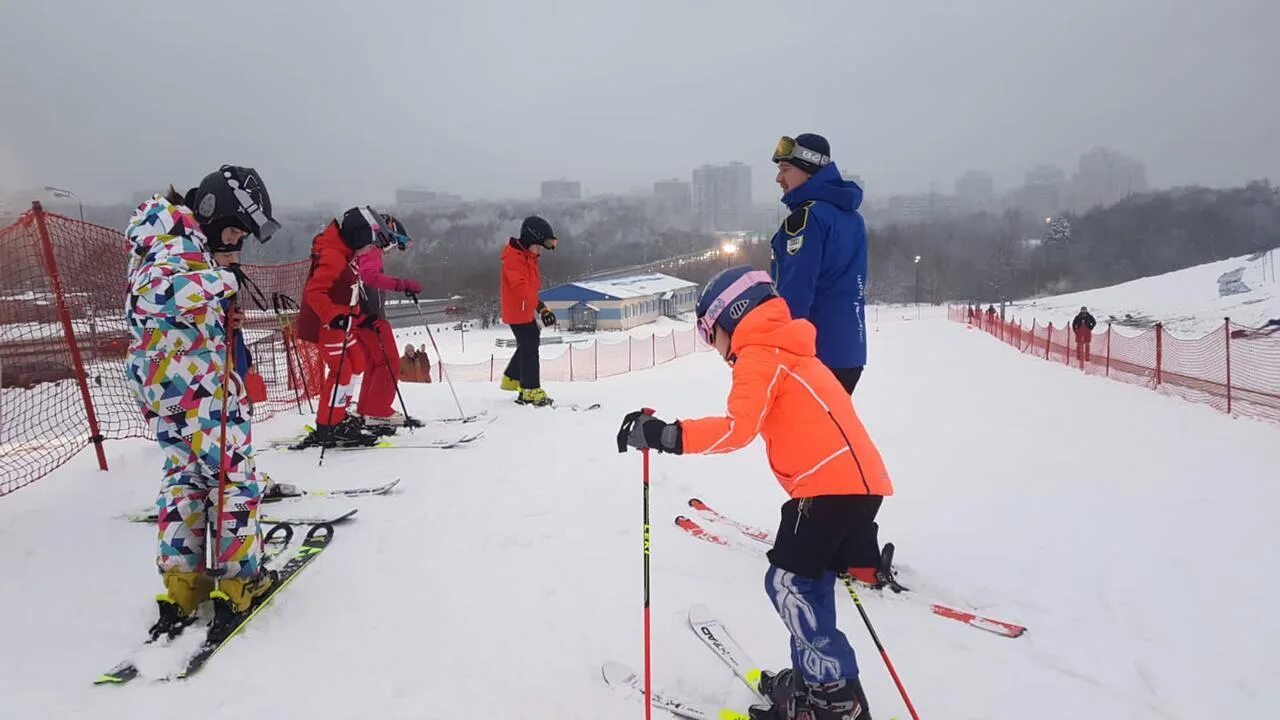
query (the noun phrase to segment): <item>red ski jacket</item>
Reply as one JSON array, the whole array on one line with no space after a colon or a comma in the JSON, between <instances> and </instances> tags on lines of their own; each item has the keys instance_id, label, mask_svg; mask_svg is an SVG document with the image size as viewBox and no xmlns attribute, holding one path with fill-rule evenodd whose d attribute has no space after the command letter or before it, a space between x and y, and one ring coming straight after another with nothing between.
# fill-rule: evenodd
<instances>
[{"instance_id":1,"label":"red ski jacket","mask_svg":"<svg viewBox=\"0 0 1280 720\"><path fill-rule=\"evenodd\" d=\"M311 269L304 288L302 305L297 326L298 337L309 342L318 342L320 329L326 326L339 316L354 313L353 324L359 322L358 308L354 309L350 306L352 287L359 279L352 262L354 252L342 241L339 223L335 220L313 239L311 257Z\"/></svg>"},{"instance_id":2,"label":"red ski jacket","mask_svg":"<svg viewBox=\"0 0 1280 720\"><path fill-rule=\"evenodd\" d=\"M539 305L538 294L541 284L540 272L538 263L539 257L529 250L519 246L517 240L513 239L503 249L501 255L501 279L500 288L502 319L504 323L513 325L533 322Z\"/></svg>"}]
</instances>

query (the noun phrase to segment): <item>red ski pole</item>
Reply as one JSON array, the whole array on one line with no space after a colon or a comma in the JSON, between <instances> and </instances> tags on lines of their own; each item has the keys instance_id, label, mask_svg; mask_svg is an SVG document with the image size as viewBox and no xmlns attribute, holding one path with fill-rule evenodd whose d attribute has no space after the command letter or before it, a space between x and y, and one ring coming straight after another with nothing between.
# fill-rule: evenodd
<instances>
[{"instance_id":1,"label":"red ski pole","mask_svg":"<svg viewBox=\"0 0 1280 720\"><path fill-rule=\"evenodd\" d=\"M650 517L649 506L650 450L646 448L642 450L643 466L643 532L644 554L644 669L645 695L645 712L646 720L651 720L652 714L651 638L650 605ZM653 415L653 411L646 409L645 414Z\"/></svg>"},{"instance_id":2,"label":"red ski pole","mask_svg":"<svg viewBox=\"0 0 1280 720\"><path fill-rule=\"evenodd\" d=\"M219 457L219 471L217 491L215 530L212 546L215 550L212 554L214 566L208 570L215 578L220 578L225 572L222 556L222 539L225 499L230 463L227 453L227 437L226 439L230 375L235 359L235 342L236 334L233 325L233 320L236 310L235 300L230 298L225 322L227 341L220 388L222 392L220 426Z\"/></svg>"},{"instance_id":3,"label":"red ski pole","mask_svg":"<svg viewBox=\"0 0 1280 720\"><path fill-rule=\"evenodd\" d=\"M919 720L919 717L885 649L873 627L848 574L842 574L841 577L879 652L913 720Z\"/></svg>"},{"instance_id":4,"label":"red ski pole","mask_svg":"<svg viewBox=\"0 0 1280 720\"><path fill-rule=\"evenodd\" d=\"M644 681L645 713L646 720L651 720L652 716L651 632L650 597L650 504L649 499L650 477L650 455L648 447L642 451L643 465L643 555L644 590L643 613ZM620 453L626 452L628 445L627 438L640 415L654 415L654 410L647 408L626 415L617 437L617 445Z\"/></svg>"}]
</instances>

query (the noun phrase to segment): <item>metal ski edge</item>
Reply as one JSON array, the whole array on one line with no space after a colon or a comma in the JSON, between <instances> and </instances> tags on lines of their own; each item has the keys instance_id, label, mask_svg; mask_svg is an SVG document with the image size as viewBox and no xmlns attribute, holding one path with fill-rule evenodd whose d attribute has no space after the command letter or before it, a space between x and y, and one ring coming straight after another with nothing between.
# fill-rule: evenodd
<instances>
[{"instance_id":1,"label":"metal ski edge","mask_svg":"<svg viewBox=\"0 0 1280 720\"><path fill-rule=\"evenodd\" d=\"M653 705L679 717L688 720L749 720L749 716L731 709L722 707L712 709L654 690L652 696ZM644 700L644 690L639 676L624 664L614 661L607 661L601 667L602 677L609 686Z\"/></svg>"},{"instance_id":2,"label":"metal ski edge","mask_svg":"<svg viewBox=\"0 0 1280 720\"><path fill-rule=\"evenodd\" d=\"M283 575L273 589L256 605L248 613L222 641L214 645L203 644L189 660L186 668L175 676L165 680L180 680L188 678L199 670L229 643L242 632L244 628L286 588L292 583L311 562L325 550L332 540L334 529L327 525L318 525L309 532L305 540L281 570ZM317 532L324 529L322 534Z\"/></svg>"}]
</instances>

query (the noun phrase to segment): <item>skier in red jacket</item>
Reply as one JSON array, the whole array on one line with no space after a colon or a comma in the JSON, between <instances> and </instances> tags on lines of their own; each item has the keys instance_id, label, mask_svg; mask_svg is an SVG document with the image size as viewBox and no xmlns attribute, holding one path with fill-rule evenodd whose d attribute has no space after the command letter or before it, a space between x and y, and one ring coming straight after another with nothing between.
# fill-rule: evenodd
<instances>
[{"instance_id":1,"label":"skier in red jacket","mask_svg":"<svg viewBox=\"0 0 1280 720\"><path fill-rule=\"evenodd\" d=\"M501 254L502 267L500 288L502 320L510 326L517 342L517 348L504 372L500 388L509 391L518 391L517 403L538 406L551 405L553 401L540 386L540 330L535 318L535 313L545 326L555 325L556 317L538 298L541 281L538 260L544 249L555 250L557 239L549 223L541 217L531 216L524 220L519 237L510 239Z\"/></svg>"},{"instance_id":2,"label":"skier in red jacket","mask_svg":"<svg viewBox=\"0 0 1280 720\"><path fill-rule=\"evenodd\" d=\"M382 313L379 286L416 294L422 289L416 281L386 277L381 271L381 252L387 248L409 242L398 222L390 221L366 207L348 209L341 222L335 219L313 240L311 271L305 287L298 325L299 338L318 344L329 370L320 396L315 430L302 444L365 445L377 442L377 434L366 431L365 419L347 412L353 393L353 376L371 370L362 386L359 409L377 424L395 425L397 414L391 406L398 372L398 354L393 371L391 356L395 354L394 338ZM393 348L384 354L385 342ZM399 424L407 422L401 414Z\"/></svg>"}]
</instances>

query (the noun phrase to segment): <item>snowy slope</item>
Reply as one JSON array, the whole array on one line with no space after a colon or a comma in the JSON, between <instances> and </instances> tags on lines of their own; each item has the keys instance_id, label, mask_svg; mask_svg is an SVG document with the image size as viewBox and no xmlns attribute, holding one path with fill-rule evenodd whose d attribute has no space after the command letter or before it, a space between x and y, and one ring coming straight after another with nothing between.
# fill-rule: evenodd
<instances>
[{"instance_id":1,"label":"snowy slope","mask_svg":"<svg viewBox=\"0 0 1280 720\"><path fill-rule=\"evenodd\" d=\"M1260 326L1270 319L1280 317L1280 288L1275 274L1280 261L1273 252L1255 260L1246 255L1098 289L1013 303L1005 317L1021 319L1027 325L1034 319L1042 325L1053 322L1056 328L1070 322L1081 306L1087 306L1103 327L1109 319L1118 324L1148 327L1159 320L1169 330L1190 335L1200 335L1221 327L1224 317L1230 317L1235 324L1251 327ZM1230 274L1240 270L1238 283L1232 283Z\"/></svg>"},{"instance_id":2,"label":"snowy slope","mask_svg":"<svg viewBox=\"0 0 1280 720\"><path fill-rule=\"evenodd\" d=\"M395 495L359 500L360 516L340 528L334 546L198 676L184 683L94 688L88 683L132 646L153 615L152 529L112 517L152 498L161 458L145 441L110 443L111 473L95 472L89 452L58 472L0 501L0 649L0 717L140 718L174 711L186 718L641 718L641 705L604 687L597 669L606 657L640 666L641 602L640 457L615 453L614 436L621 414L643 404L672 419L721 409L729 373L712 353L702 353L649 370L594 383L551 385L561 402L604 402L595 414L517 408L493 386L469 382L458 386L466 410L500 413L482 441L462 451L390 450L335 454L318 470L312 455L263 451L259 465L280 479L324 488L403 476ZM881 512L882 539L895 541L909 580L952 601L1028 625L1030 633L1012 641L934 617L915 602L868 593L864 601L921 715L928 720L1115 718L1262 718L1280 706L1280 619L1274 611L1277 485L1274 481L1277 429L1025 357L979 333L936 317L903 323L883 313L856 404L886 457L898 491ZM758 446L729 457L655 457L652 495L655 674L659 685L707 702L743 702L743 690L683 624L688 606L699 601L718 611L757 662L775 667L787 662L786 635L763 593L764 559L698 543L670 524L694 494L747 522L772 528L782 497ZM851 604L843 600L841 624L856 645L876 718L908 717ZM410 407L424 416L447 416L453 405L446 386L406 386ZM284 434L301 420L281 417L255 429L259 438Z\"/></svg>"}]
</instances>

